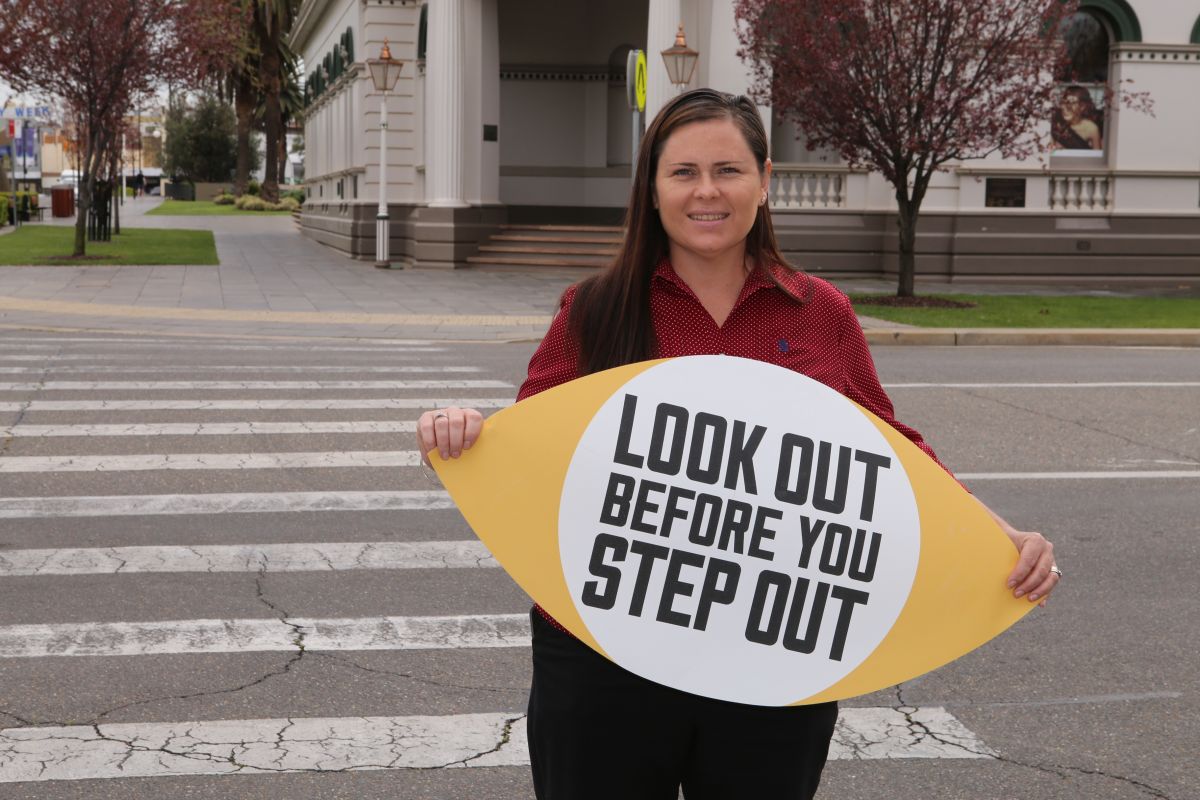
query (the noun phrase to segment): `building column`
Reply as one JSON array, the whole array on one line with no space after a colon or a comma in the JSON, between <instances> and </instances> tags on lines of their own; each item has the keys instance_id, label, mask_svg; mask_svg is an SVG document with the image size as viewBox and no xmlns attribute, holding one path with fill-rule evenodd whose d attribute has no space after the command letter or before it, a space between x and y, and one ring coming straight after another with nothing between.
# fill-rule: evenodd
<instances>
[{"instance_id":1,"label":"building column","mask_svg":"<svg viewBox=\"0 0 1200 800\"><path fill-rule=\"evenodd\" d=\"M660 51L672 47L681 18L680 0L650 0L649 4L646 51L647 65L647 96L645 113L647 121L652 120L662 106L677 93L676 87L670 83Z\"/></svg>"},{"instance_id":2,"label":"building column","mask_svg":"<svg viewBox=\"0 0 1200 800\"><path fill-rule=\"evenodd\" d=\"M432 207L466 207L463 162L463 105L465 90L463 63L464 51L463 44L464 0L435 0L428 5L428 47L426 65L427 101L427 140L426 188L428 205Z\"/></svg>"},{"instance_id":3,"label":"building column","mask_svg":"<svg viewBox=\"0 0 1200 800\"><path fill-rule=\"evenodd\" d=\"M738 22L735 15L734 0L712 0L710 31L705 86L734 94L748 94L754 79L752 70L738 55L739 43L737 35ZM768 106L757 106L769 138L772 130L772 109ZM705 58L702 52L701 61Z\"/></svg>"}]
</instances>

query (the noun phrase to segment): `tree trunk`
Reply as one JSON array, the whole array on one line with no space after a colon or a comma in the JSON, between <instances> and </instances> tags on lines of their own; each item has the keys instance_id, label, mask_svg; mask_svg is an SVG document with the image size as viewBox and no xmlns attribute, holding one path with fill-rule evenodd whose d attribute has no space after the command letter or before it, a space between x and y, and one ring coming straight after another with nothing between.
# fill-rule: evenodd
<instances>
[{"instance_id":1,"label":"tree trunk","mask_svg":"<svg viewBox=\"0 0 1200 800\"><path fill-rule=\"evenodd\" d=\"M248 76L239 77L235 90L235 111L237 119L237 153L234 194L238 196L245 195L248 186L251 158L250 144L252 119L255 105L255 99L251 82Z\"/></svg>"},{"instance_id":2,"label":"tree trunk","mask_svg":"<svg viewBox=\"0 0 1200 800\"><path fill-rule=\"evenodd\" d=\"M279 139L279 160L277 166L277 176L280 184L287 184L286 170L288 161L287 138L286 134L287 128L285 123Z\"/></svg>"},{"instance_id":3,"label":"tree trunk","mask_svg":"<svg viewBox=\"0 0 1200 800\"><path fill-rule=\"evenodd\" d=\"M264 200L271 203L277 203L279 199L278 183L279 177L279 142L282 131L282 114L280 101L281 85L280 31L276 25L264 43L262 61L262 75L264 87L265 113L264 117L265 139L265 171L261 194Z\"/></svg>"},{"instance_id":4,"label":"tree trunk","mask_svg":"<svg viewBox=\"0 0 1200 800\"><path fill-rule=\"evenodd\" d=\"M919 205L908 199L898 196L899 261L897 297L913 297L915 284L915 240L917 219L919 214Z\"/></svg>"},{"instance_id":5,"label":"tree trunk","mask_svg":"<svg viewBox=\"0 0 1200 800\"><path fill-rule=\"evenodd\" d=\"M90 132L84 139L84 152L81 161L81 172L78 184L78 199L74 246L72 255L77 258L86 255L87 219L94 194L96 178L95 154L98 145Z\"/></svg>"},{"instance_id":6,"label":"tree trunk","mask_svg":"<svg viewBox=\"0 0 1200 800\"><path fill-rule=\"evenodd\" d=\"M112 210L113 218L112 233L119 236L121 232L120 225L120 208L124 200L124 190L119 181L120 173L120 167L114 166L110 170L115 186L112 196Z\"/></svg>"}]
</instances>

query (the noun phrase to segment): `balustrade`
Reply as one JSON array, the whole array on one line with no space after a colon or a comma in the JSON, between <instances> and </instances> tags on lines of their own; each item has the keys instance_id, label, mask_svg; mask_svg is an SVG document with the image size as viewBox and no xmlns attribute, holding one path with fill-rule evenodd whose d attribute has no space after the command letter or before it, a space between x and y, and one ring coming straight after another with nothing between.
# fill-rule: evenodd
<instances>
[{"instance_id":1,"label":"balustrade","mask_svg":"<svg viewBox=\"0 0 1200 800\"><path fill-rule=\"evenodd\" d=\"M770 202L773 210L799 209L846 208L846 187L849 170L845 168L813 167L802 167L793 165L775 164L772 172L770 190Z\"/></svg>"},{"instance_id":2,"label":"balustrade","mask_svg":"<svg viewBox=\"0 0 1200 800\"><path fill-rule=\"evenodd\" d=\"M1107 211L1112 208L1112 177L1105 174L1051 174L1049 181L1049 207L1053 210Z\"/></svg>"}]
</instances>

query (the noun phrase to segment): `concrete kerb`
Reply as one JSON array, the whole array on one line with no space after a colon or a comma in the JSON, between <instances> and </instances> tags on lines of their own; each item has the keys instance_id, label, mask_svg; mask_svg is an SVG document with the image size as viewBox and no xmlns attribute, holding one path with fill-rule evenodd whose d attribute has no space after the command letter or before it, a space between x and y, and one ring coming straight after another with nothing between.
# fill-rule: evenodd
<instances>
[{"instance_id":1,"label":"concrete kerb","mask_svg":"<svg viewBox=\"0 0 1200 800\"><path fill-rule=\"evenodd\" d=\"M993 328L958 329L908 328L900 329L873 328L865 330L867 342L878 345L975 346L1119 346L1200 347L1200 329L1015 329Z\"/></svg>"},{"instance_id":2,"label":"concrete kerb","mask_svg":"<svg viewBox=\"0 0 1200 800\"><path fill-rule=\"evenodd\" d=\"M401 340L406 339L484 343L538 342L552 318L548 315L478 314L474 315L252 310L115 305L0 297L0 329L119 332L149 335L276 338ZM892 325L866 317L863 332L872 345L931 346L1131 346L1200 347L1200 329L942 329Z\"/></svg>"}]
</instances>

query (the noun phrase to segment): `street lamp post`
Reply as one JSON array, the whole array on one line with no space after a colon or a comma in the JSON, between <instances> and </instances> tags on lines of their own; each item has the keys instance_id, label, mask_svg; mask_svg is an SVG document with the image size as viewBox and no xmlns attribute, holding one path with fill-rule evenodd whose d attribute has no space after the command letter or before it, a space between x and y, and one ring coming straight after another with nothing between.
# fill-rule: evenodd
<instances>
[{"instance_id":1,"label":"street lamp post","mask_svg":"<svg viewBox=\"0 0 1200 800\"><path fill-rule=\"evenodd\" d=\"M387 153L386 147L387 117L386 97L388 92L393 89L399 77L403 62L392 57L388 43L385 38L379 59L368 59L367 64L376 90L381 93L380 122L379 201L377 213L376 259L375 266L379 268L390 268L389 247L389 217L386 192L386 175Z\"/></svg>"},{"instance_id":2,"label":"street lamp post","mask_svg":"<svg viewBox=\"0 0 1200 800\"><path fill-rule=\"evenodd\" d=\"M691 80L698 60L699 53L687 46L682 22L678 28L674 44L671 48L661 51L670 82L677 87L677 92L681 93Z\"/></svg>"}]
</instances>

